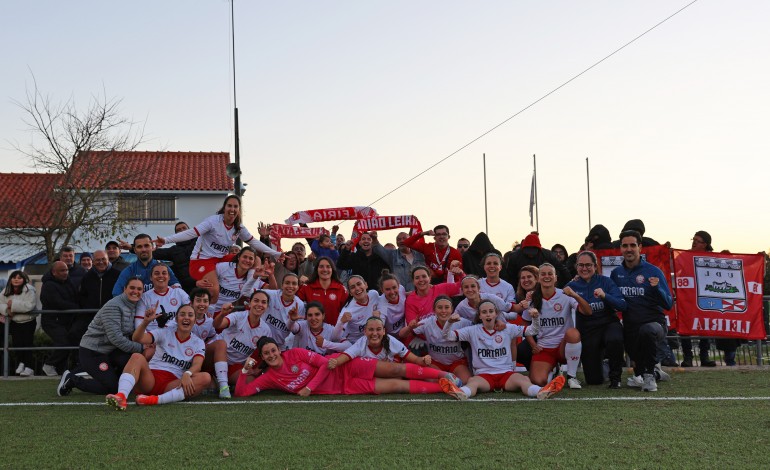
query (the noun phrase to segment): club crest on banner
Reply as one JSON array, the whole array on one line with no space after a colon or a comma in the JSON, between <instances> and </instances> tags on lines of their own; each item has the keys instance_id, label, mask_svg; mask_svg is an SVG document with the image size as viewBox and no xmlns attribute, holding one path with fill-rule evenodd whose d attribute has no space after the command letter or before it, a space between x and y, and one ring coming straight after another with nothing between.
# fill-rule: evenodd
<instances>
[{"instance_id":1,"label":"club crest on banner","mask_svg":"<svg viewBox=\"0 0 770 470\"><path fill-rule=\"evenodd\" d=\"M743 273L743 261L739 259L720 259L704 256L693 256L696 289L697 287L697 304L700 309L734 313L744 313L747 309L747 298Z\"/></svg>"}]
</instances>

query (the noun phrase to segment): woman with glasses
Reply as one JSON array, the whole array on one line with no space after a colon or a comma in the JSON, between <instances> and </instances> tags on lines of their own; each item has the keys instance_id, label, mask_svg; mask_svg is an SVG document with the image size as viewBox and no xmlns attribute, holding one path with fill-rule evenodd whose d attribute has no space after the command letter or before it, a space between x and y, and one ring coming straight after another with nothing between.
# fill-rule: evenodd
<instances>
[{"instance_id":1,"label":"woman with glasses","mask_svg":"<svg viewBox=\"0 0 770 470\"><path fill-rule=\"evenodd\" d=\"M592 315L577 315L576 326L581 335L583 347L581 357L586 383L590 385L602 384L604 380L602 363L605 356L609 358L609 367L610 389L620 389L623 360L623 329L616 312L626 310L626 302L618 287L610 278L597 273L597 259L595 254L589 251L585 251L578 254L576 266L578 273L578 279L572 281L567 285L591 306Z\"/></svg>"}]
</instances>

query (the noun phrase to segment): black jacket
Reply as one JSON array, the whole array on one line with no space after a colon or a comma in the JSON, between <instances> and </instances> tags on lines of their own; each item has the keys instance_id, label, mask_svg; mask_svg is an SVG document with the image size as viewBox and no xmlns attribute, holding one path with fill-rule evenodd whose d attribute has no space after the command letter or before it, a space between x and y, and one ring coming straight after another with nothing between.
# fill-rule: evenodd
<instances>
[{"instance_id":1,"label":"black jacket","mask_svg":"<svg viewBox=\"0 0 770 470\"><path fill-rule=\"evenodd\" d=\"M85 275L80 285L78 300L81 308L88 309L100 309L108 300L112 299L112 290L120 275L120 271L111 266L101 277L98 272L93 268Z\"/></svg>"},{"instance_id":2,"label":"black jacket","mask_svg":"<svg viewBox=\"0 0 770 470\"><path fill-rule=\"evenodd\" d=\"M521 268L527 265L533 265L537 267L546 262L552 264L555 268L557 276L557 281L556 286L561 288L572 280L569 272L565 265L558 259L554 253L549 250L532 246L527 246L513 252L509 258L508 262L504 268L502 277L516 288L518 285L518 275Z\"/></svg>"},{"instance_id":3,"label":"black jacket","mask_svg":"<svg viewBox=\"0 0 770 470\"><path fill-rule=\"evenodd\" d=\"M360 249L353 253L348 250L341 250L337 265L338 269L352 269L352 274L362 276L367 283L369 290L379 290L378 282L383 269L390 269L390 266L381 258L372 252L371 256L365 256L367 255Z\"/></svg>"},{"instance_id":4,"label":"black jacket","mask_svg":"<svg viewBox=\"0 0 770 470\"><path fill-rule=\"evenodd\" d=\"M186 241L179 242L174 245L167 248L158 248L153 251L153 258L159 260L173 262L173 270L184 290L189 293L195 286L196 281L190 276L189 269L189 262L195 245L197 241L197 237Z\"/></svg>"},{"instance_id":5,"label":"black jacket","mask_svg":"<svg viewBox=\"0 0 770 470\"><path fill-rule=\"evenodd\" d=\"M499 250L495 249L485 232L480 232L474 239L469 248L463 255L463 269L466 274L472 274L482 278L486 276L486 274L481 263L484 256L489 253L495 253L502 256Z\"/></svg>"}]
</instances>

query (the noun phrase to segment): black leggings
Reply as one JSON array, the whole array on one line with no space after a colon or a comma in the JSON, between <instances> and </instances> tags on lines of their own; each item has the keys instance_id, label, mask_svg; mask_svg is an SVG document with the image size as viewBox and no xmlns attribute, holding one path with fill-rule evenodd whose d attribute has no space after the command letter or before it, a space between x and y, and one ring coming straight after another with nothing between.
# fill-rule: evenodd
<instances>
[{"instance_id":1,"label":"black leggings","mask_svg":"<svg viewBox=\"0 0 770 470\"><path fill-rule=\"evenodd\" d=\"M83 347L79 347L80 370L87 372L93 379L89 379L78 376L74 376L72 379L73 386L84 392L98 394L108 394L117 392L119 377L132 354L117 349L108 354L100 353Z\"/></svg>"},{"instance_id":2,"label":"black leggings","mask_svg":"<svg viewBox=\"0 0 770 470\"><path fill-rule=\"evenodd\" d=\"M585 331L581 331L582 350L581 359L586 383L590 385L598 385L604 383L603 368L603 360L605 356L609 359L610 372L609 377L611 382L619 382L622 374L624 345L623 328L620 322L615 322Z\"/></svg>"}]
</instances>

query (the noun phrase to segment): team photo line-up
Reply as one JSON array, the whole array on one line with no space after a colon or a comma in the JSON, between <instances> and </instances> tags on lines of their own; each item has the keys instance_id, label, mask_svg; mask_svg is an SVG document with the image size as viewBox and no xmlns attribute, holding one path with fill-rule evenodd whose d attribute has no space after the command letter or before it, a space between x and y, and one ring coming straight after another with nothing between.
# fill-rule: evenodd
<instances>
[{"instance_id":1,"label":"team photo line-up","mask_svg":"<svg viewBox=\"0 0 770 470\"><path fill-rule=\"evenodd\" d=\"M545 251L535 233L526 236L519 248L502 256L482 232L472 242L461 238L457 248L449 246L449 229L442 224L426 232L398 233L396 246L381 246L372 231L359 234L354 248L336 230L308 240L313 255L306 257L301 243L285 254L270 245L270 227L260 223L257 240L241 222L239 197L229 195L218 212L192 228L180 221L169 236L136 235L132 244L110 241L104 249L84 257L92 262L88 270L74 262L74 250L66 246L44 279L40 298L44 310L98 308L97 314L43 315L42 325L56 345L79 345L75 359L64 349L47 356L43 369L47 375L61 375L56 394L66 396L74 389L107 396L107 403L124 411L131 391L138 405L170 404L214 389L222 399L276 389L303 396L325 394L444 393L460 400L493 390L519 391L528 397L549 398L565 387L581 389L576 370L582 361L585 383L620 388L625 351L635 366L627 386L654 393L658 382L671 378L659 367L659 347L667 332L664 311L673 307L672 294L660 269L641 258L640 251L647 242L642 221L630 220L616 242L624 260L608 277L599 274L596 255L590 251L612 243L605 227L595 226L579 253L569 257L561 244ZM34 320L35 292L25 273L14 270L0 300L15 346L21 346ZM27 376L32 359L20 351L16 373ZM138 259L129 264L120 257L121 248L131 250ZM699 231L693 241L710 245L708 233ZM527 375L515 371L517 361L527 369ZM435 237L433 244L423 241L426 235ZM566 377L557 372L566 364ZM171 260L173 269L158 259Z\"/></svg>"}]
</instances>

